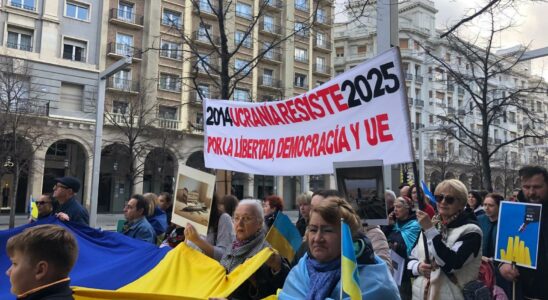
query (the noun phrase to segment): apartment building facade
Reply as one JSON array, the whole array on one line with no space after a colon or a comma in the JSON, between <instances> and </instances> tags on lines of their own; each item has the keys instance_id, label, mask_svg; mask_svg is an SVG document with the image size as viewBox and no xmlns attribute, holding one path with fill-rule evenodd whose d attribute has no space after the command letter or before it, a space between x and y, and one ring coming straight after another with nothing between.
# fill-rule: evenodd
<instances>
[{"instance_id":1,"label":"apartment building facade","mask_svg":"<svg viewBox=\"0 0 548 300\"><path fill-rule=\"evenodd\" d=\"M439 38L439 33L435 27L436 8L433 1L425 0L417 0L399 4L399 43L409 102L410 118L413 131L415 151L418 161L420 137L422 135L422 147L425 160L425 180L433 187L444 178L456 178L466 183L469 188L481 189L481 174L478 167L480 160L467 147L448 135L440 133L439 126L443 123L436 116L458 117L462 119L466 127L475 132L482 132L482 123L479 111L473 108L468 92L453 81L441 65L425 53L424 48L432 49L435 54L451 65L469 69L462 57L450 50L447 44ZM334 72L338 74L376 55L376 18L374 14L362 17L361 22L335 24L334 33ZM516 170L522 165L529 163L545 164L548 152L543 148L538 146L546 145L546 140L528 138L502 148L492 159L494 190L501 192L508 191L518 186ZM524 129L530 123L529 118L510 106L500 119L496 119L489 131L489 145L499 145L522 134ZM513 68L512 72L498 77L489 82L490 86L496 86L501 93L533 85L539 78L531 75L530 62L523 62ZM546 94L531 93L524 101L539 118L545 121L548 105ZM501 56L509 53L499 52Z\"/></svg>"},{"instance_id":2,"label":"apartment building facade","mask_svg":"<svg viewBox=\"0 0 548 300\"><path fill-rule=\"evenodd\" d=\"M175 177L179 165L184 164L203 170L203 98L219 99L218 77L212 76L210 70L220 64L219 58L212 54L218 45L219 29L214 2L182 0L159 1L147 0L118 1L62 0L3 0L0 9L0 23L4 29L0 34L2 55L27 62L33 72L27 76L37 104L46 107L41 115L32 115L48 133L50 138L36 149L27 177L20 181L17 211L24 211L30 195L36 197L43 192L51 192L54 178L66 175L77 176L84 185L78 196L89 208L98 73L126 55L132 57L132 64L106 80L105 115L99 189L98 212L120 212L131 193L171 191L175 188ZM233 3L224 24L229 47L241 46L229 64L235 72L260 55L257 65L236 86L231 98L235 101L270 101L300 94L330 79L332 72L332 43L333 3L329 1L241 0ZM227 181L231 192L239 196L261 197L273 193L283 196L288 207L294 205L294 199L301 191L333 186L333 176L271 177L225 171L220 181ZM0 178L2 186L13 184L13 176L8 174ZM260 15L256 25L244 41L245 33ZM281 41L278 46L270 48L272 41ZM264 56L261 51L270 47Z\"/></svg>"}]
</instances>

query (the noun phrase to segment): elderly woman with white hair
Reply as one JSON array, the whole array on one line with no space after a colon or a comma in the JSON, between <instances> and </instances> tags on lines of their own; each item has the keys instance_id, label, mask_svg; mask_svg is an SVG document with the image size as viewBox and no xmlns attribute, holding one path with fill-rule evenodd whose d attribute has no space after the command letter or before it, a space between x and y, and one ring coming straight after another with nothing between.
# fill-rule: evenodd
<instances>
[{"instance_id":1,"label":"elderly woman with white hair","mask_svg":"<svg viewBox=\"0 0 548 300\"><path fill-rule=\"evenodd\" d=\"M457 179L449 179L441 182L436 188L434 194L437 204L438 214L431 220L425 211L417 211L417 218L423 230L427 240L427 245L430 259L427 263L426 258L424 244L419 236L419 241L411 253L411 259L407 266L417 278L413 281L413 299L464 299L462 289L466 284L477 279L481 260L482 232L474 215L470 210L465 210L468 192L464 184Z\"/></svg>"},{"instance_id":2,"label":"elderly woman with white hair","mask_svg":"<svg viewBox=\"0 0 548 300\"><path fill-rule=\"evenodd\" d=\"M220 262L229 273L242 263L270 245L265 239L266 232L264 226L263 208L259 200L246 199L240 201L234 212L233 219L233 223L235 234L235 239L227 251L222 257ZM282 287L290 268L288 262L275 252L266 263L262 266L246 281L235 291L230 295L229 299L261 299L265 297L276 293L277 289Z\"/></svg>"}]
</instances>

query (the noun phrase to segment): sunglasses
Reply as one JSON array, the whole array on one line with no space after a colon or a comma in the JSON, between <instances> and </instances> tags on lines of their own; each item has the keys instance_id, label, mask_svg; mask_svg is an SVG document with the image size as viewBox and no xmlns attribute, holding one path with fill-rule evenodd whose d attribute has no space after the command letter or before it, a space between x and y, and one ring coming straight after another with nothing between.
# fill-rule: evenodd
<instances>
[{"instance_id":1,"label":"sunglasses","mask_svg":"<svg viewBox=\"0 0 548 300\"><path fill-rule=\"evenodd\" d=\"M52 202L46 201L35 201L36 205L42 205L47 204Z\"/></svg>"},{"instance_id":2,"label":"sunglasses","mask_svg":"<svg viewBox=\"0 0 548 300\"><path fill-rule=\"evenodd\" d=\"M451 196L443 194L438 194L440 195L434 195L436 202L440 202L444 200L445 200L446 203L450 205L454 203L457 200L452 196Z\"/></svg>"}]
</instances>

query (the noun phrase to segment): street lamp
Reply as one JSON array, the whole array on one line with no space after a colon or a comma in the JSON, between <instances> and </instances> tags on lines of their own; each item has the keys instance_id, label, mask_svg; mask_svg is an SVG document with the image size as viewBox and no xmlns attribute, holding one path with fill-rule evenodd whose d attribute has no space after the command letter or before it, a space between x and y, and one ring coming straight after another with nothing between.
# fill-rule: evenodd
<instances>
[{"instance_id":1,"label":"street lamp","mask_svg":"<svg viewBox=\"0 0 548 300\"><path fill-rule=\"evenodd\" d=\"M424 161L423 140L423 136L424 132L429 132L453 129L457 126L453 125L440 125L438 126L432 126L420 128L417 130L419 137L419 142L418 140L419 146L419 180L424 182ZM415 183L420 185L420 182L419 183Z\"/></svg>"},{"instance_id":2,"label":"street lamp","mask_svg":"<svg viewBox=\"0 0 548 300\"><path fill-rule=\"evenodd\" d=\"M98 191L101 155L103 128L106 81L110 76L131 65L132 61L132 57L126 56L108 67L103 71L99 73L98 80L98 94L96 114L95 135L94 149L92 173L92 180L90 210L90 226L95 228L97 221Z\"/></svg>"}]
</instances>

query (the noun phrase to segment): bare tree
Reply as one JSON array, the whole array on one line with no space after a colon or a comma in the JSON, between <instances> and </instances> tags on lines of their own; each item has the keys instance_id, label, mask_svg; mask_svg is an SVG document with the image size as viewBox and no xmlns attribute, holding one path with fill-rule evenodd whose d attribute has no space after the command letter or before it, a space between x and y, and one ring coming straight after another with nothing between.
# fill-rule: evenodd
<instances>
[{"instance_id":1,"label":"bare tree","mask_svg":"<svg viewBox=\"0 0 548 300\"><path fill-rule=\"evenodd\" d=\"M445 135L440 139L438 139L438 143L437 148L434 155L431 157L430 162L432 166L435 170L439 171L442 180L446 178L449 172L454 169L457 164L458 160L458 153L455 153L454 148L454 144L452 143L452 139L450 135Z\"/></svg>"},{"instance_id":2,"label":"bare tree","mask_svg":"<svg viewBox=\"0 0 548 300\"><path fill-rule=\"evenodd\" d=\"M443 43L447 49L446 53L437 53L425 46L425 52L438 64L444 69L440 77L447 82L447 89L452 91L454 85L466 92L466 96L463 100L463 106L459 107L459 113L449 112L437 115L443 122L458 130L447 130L447 133L479 155L481 159L482 182L485 190L492 191L491 166L493 156L504 147L528 138L542 138L546 137L544 130L545 125L540 115L536 112L527 99L536 94L547 93L542 84L542 79L536 79L528 76L519 60L525 51L526 47L521 48L510 55L495 55L495 37L514 26L510 20L503 24L496 16L508 7L495 4L486 9L484 16L489 16L489 23L483 25L485 36L477 35L474 40L452 33L447 35ZM511 134L507 126L501 125L501 120L513 122L518 124L522 123L520 115L523 119L523 130ZM493 139L491 129L497 129L502 133L506 131L509 137L504 140L500 137ZM471 128L465 118L472 118L476 126ZM513 82L512 86L506 86L503 82ZM473 24L469 22L466 26Z\"/></svg>"},{"instance_id":3,"label":"bare tree","mask_svg":"<svg viewBox=\"0 0 548 300\"><path fill-rule=\"evenodd\" d=\"M110 79L114 88L113 92L109 94L107 106L111 107L105 111L105 125L114 127L114 133L111 140L106 140L106 142L123 146L121 147L116 147L112 155L130 158L127 173L130 189L133 193L136 184L143 174L145 165L144 156L147 152L154 148L153 137L150 133L156 126L161 126L158 114L158 103L155 101L150 101L150 95L151 87L155 84L156 80L127 81L112 77Z\"/></svg>"},{"instance_id":4,"label":"bare tree","mask_svg":"<svg viewBox=\"0 0 548 300\"><path fill-rule=\"evenodd\" d=\"M13 174L13 186L11 190L9 227L13 228L14 224L19 181L21 176L28 175L31 168L35 151L43 145L46 133L39 121L39 116L47 116L49 104L40 101L40 93L31 82L32 64L25 60L0 55L0 174L0 178L7 174Z\"/></svg>"}]
</instances>

